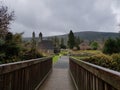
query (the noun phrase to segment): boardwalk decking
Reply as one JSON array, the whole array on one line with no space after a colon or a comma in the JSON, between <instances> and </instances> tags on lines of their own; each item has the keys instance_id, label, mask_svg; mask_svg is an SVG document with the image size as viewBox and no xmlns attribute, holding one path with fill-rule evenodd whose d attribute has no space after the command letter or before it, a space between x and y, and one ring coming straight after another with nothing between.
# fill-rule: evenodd
<instances>
[{"instance_id":1,"label":"boardwalk decking","mask_svg":"<svg viewBox=\"0 0 120 90\"><path fill-rule=\"evenodd\" d=\"M60 58L58 62L54 65L53 70L51 74L43 84L40 88L39 90L75 90L75 88L73 82L71 80L68 70L69 66L68 68L69 62L69 58L66 56L64 56Z\"/></svg>"}]
</instances>

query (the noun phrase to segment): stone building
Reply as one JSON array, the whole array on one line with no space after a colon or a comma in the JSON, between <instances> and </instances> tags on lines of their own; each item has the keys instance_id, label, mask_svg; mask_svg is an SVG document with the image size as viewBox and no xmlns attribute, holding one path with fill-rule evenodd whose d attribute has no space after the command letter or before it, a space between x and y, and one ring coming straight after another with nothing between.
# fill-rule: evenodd
<instances>
[{"instance_id":1,"label":"stone building","mask_svg":"<svg viewBox=\"0 0 120 90\"><path fill-rule=\"evenodd\" d=\"M53 54L54 52L54 46L52 41L48 40L43 40L42 33L40 33L39 36L38 48L40 51L41 52L47 54Z\"/></svg>"},{"instance_id":2,"label":"stone building","mask_svg":"<svg viewBox=\"0 0 120 90\"><path fill-rule=\"evenodd\" d=\"M92 48L90 47L88 42L84 42L80 44L80 50L90 50Z\"/></svg>"}]
</instances>

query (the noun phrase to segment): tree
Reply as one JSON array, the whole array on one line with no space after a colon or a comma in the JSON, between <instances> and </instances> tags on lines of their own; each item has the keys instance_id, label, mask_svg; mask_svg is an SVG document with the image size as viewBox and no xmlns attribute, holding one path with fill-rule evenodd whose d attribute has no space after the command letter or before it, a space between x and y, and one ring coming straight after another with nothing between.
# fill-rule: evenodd
<instances>
[{"instance_id":1,"label":"tree","mask_svg":"<svg viewBox=\"0 0 120 90\"><path fill-rule=\"evenodd\" d=\"M42 33L40 31L39 36L39 38L42 37Z\"/></svg>"},{"instance_id":2,"label":"tree","mask_svg":"<svg viewBox=\"0 0 120 90\"><path fill-rule=\"evenodd\" d=\"M33 32L32 35L32 48L35 49L36 47L36 43L35 36L35 32Z\"/></svg>"},{"instance_id":3,"label":"tree","mask_svg":"<svg viewBox=\"0 0 120 90\"><path fill-rule=\"evenodd\" d=\"M4 50L5 48L4 47L5 41L2 39L0 39L0 62L1 64L4 59L5 55L5 51Z\"/></svg>"},{"instance_id":4,"label":"tree","mask_svg":"<svg viewBox=\"0 0 120 90\"><path fill-rule=\"evenodd\" d=\"M17 34L19 33L14 34L10 32L9 31L9 26L12 20L13 22L14 18L14 12L10 12L9 14L8 8L5 6L0 6L0 63L5 63L17 61L22 60L34 58L41 57L43 56L36 51L33 53L29 52L31 51L27 49L28 48L23 45L22 36L23 33ZM35 33L33 33L32 46L33 46L32 48L34 51L34 47L36 47L35 37ZM28 50L27 52L29 53L26 53L24 49ZM35 52L36 57L33 57L34 55ZM29 57L26 57L27 56Z\"/></svg>"},{"instance_id":5,"label":"tree","mask_svg":"<svg viewBox=\"0 0 120 90\"><path fill-rule=\"evenodd\" d=\"M93 41L93 43L92 41L90 45L93 50L97 50L99 46L99 44L97 42Z\"/></svg>"},{"instance_id":6,"label":"tree","mask_svg":"<svg viewBox=\"0 0 120 90\"><path fill-rule=\"evenodd\" d=\"M66 47L64 43L64 38L61 38L61 41L60 46L62 49L66 49Z\"/></svg>"},{"instance_id":7,"label":"tree","mask_svg":"<svg viewBox=\"0 0 120 90\"><path fill-rule=\"evenodd\" d=\"M110 54L114 53L118 53L118 51L119 53L117 44L116 40L110 38L107 40L106 41L103 48L103 53Z\"/></svg>"},{"instance_id":8,"label":"tree","mask_svg":"<svg viewBox=\"0 0 120 90\"><path fill-rule=\"evenodd\" d=\"M32 46L30 51L26 52L23 58L25 59L29 59L38 58L42 57L42 54L37 50L35 36L35 32L33 32L32 35Z\"/></svg>"},{"instance_id":9,"label":"tree","mask_svg":"<svg viewBox=\"0 0 120 90\"><path fill-rule=\"evenodd\" d=\"M59 39L56 35L54 38L53 36L53 43L55 47L59 47L60 43Z\"/></svg>"},{"instance_id":10,"label":"tree","mask_svg":"<svg viewBox=\"0 0 120 90\"><path fill-rule=\"evenodd\" d=\"M75 37L75 45L78 51L80 49L79 45L83 42L80 38L79 36L77 37Z\"/></svg>"},{"instance_id":11,"label":"tree","mask_svg":"<svg viewBox=\"0 0 120 90\"><path fill-rule=\"evenodd\" d=\"M72 31L71 29L68 35L68 46L70 49L74 49L73 48L75 45L75 37Z\"/></svg>"},{"instance_id":12,"label":"tree","mask_svg":"<svg viewBox=\"0 0 120 90\"><path fill-rule=\"evenodd\" d=\"M38 50L36 46L35 33L34 31L32 34L32 38L31 42L24 42L22 46L21 55L20 56L21 60L27 60L37 58L39 58L43 56ZM16 40L19 41L21 40Z\"/></svg>"},{"instance_id":13,"label":"tree","mask_svg":"<svg viewBox=\"0 0 120 90\"><path fill-rule=\"evenodd\" d=\"M17 42L15 43L22 44L22 35L25 33L23 32L21 33L17 33L13 35L13 40Z\"/></svg>"},{"instance_id":14,"label":"tree","mask_svg":"<svg viewBox=\"0 0 120 90\"><path fill-rule=\"evenodd\" d=\"M1 7L0 5L0 38L5 38L5 36L8 32L10 22L14 20L13 16L14 18L14 12L13 11L9 13L8 11L8 7L2 5Z\"/></svg>"},{"instance_id":15,"label":"tree","mask_svg":"<svg viewBox=\"0 0 120 90\"><path fill-rule=\"evenodd\" d=\"M42 40L42 38L43 36L41 32L39 34L39 42L43 41Z\"/></svg>"},{"instance_id":16,"label":"tree","mask_svg":"<svg viewBox=\"0 0 120 90\"><path fill-rule=\"evenodd\" d=\"M20 60L20 55L21 49L20 42L19 44L17 40L19 39L15 39L13 34L10 32L8 32L5 38L4 50L5 54L5 58L3 62L5 63L7 59L9 63L10 62L13 60L16 61Z\"/></svg>"},{"instance_id":17,"label":"tree","mask_svg":"<svg viewBox=\"0 0 120 90\"><path fill-rule=\"evenodd\" d=\"M120 37L118 38L116 38L117 48L117 49L120 54Z\"/></svg>"}]
</instances>

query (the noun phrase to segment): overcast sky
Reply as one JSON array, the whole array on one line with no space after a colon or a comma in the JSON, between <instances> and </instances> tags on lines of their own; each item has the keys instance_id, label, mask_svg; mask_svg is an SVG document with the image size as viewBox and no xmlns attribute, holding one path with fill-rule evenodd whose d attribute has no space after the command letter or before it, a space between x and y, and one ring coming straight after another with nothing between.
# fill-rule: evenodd
<instances>
[{"instance_id":1,"label":"overcast sky","mask_svg":"<svg viewBox=\"0 0 120 90\"><path fill-rule=\"evenodd\" d=\"M36 35L38 35L40 31L41 32L42 32L44 36L56 35L68 33L71 30L73 30L73 32L86 31L91 31L118 32L120 29L119 30L118 25L120 22L120 0L0 0L6 5L9 7L9 10L14 10L15 12L15 19L14 23L11 24L11 31L15 33L16 32L24 32L24 36L26 37L30 37L32 32L35 31Z\"/></svg>"}]
</instances>

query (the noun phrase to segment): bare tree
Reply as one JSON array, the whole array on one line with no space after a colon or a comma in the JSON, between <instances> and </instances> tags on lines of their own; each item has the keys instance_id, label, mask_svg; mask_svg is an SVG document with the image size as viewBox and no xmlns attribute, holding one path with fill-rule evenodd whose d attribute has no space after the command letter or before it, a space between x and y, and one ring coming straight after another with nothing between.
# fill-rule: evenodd
<instances>
[{"instance_id":1,"label":"bare tree","mask_svg":"<svg viewBox=\"0 0 120 90\"><path fill-rule=\"evenodd\" d=\"M14 11L13 11L9 13L8 11L8 7L6 6L0 5L0 38L4 38L5 36L8 32L9 27L10 23L10 22L14 20ZM0 4L1 4L1 3L0 2Z\"/></svg>"}]
</instances>

